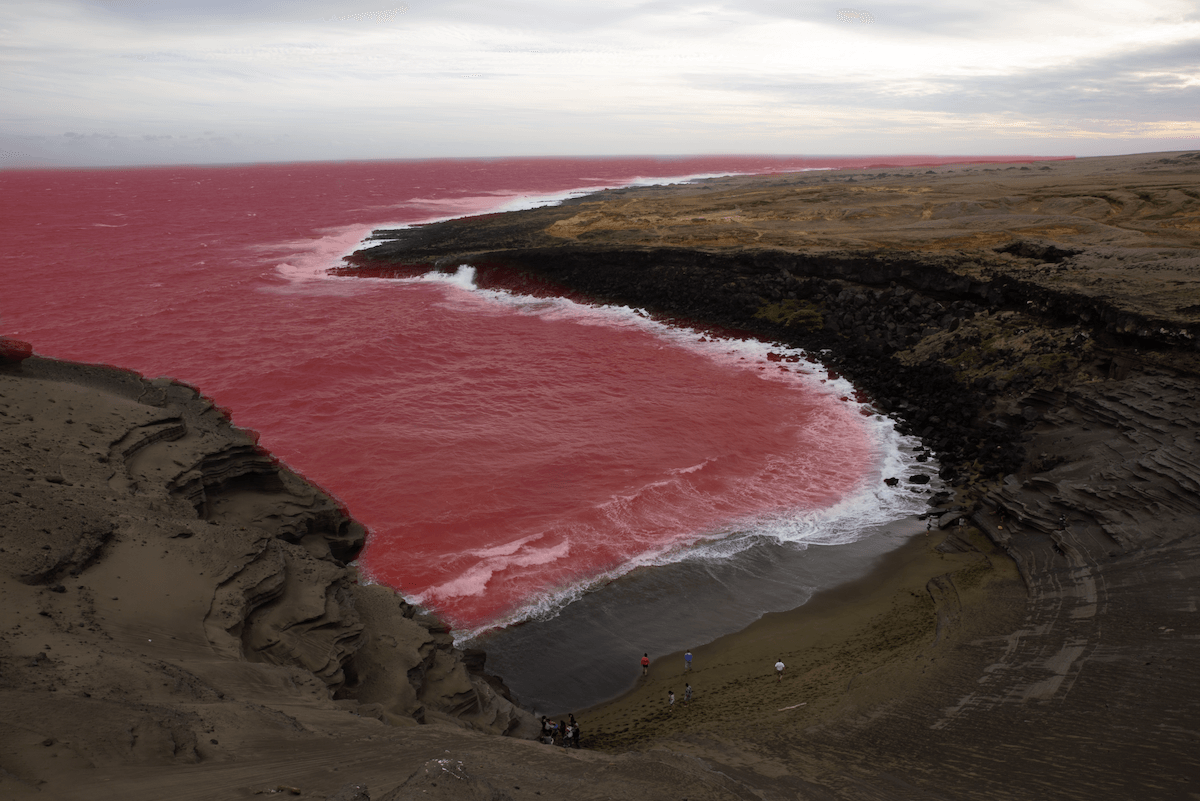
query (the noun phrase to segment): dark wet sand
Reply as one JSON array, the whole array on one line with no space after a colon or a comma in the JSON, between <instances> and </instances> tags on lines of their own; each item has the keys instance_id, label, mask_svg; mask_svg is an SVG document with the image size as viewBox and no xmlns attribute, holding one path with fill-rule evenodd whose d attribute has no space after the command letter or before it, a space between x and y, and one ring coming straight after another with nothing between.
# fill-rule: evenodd
<instances>
[{"instance_id":1,"label":"dark wet sand","mask_svg":"<svg viewBox=\"0 0 1200 801\"><path fill-rule=\"evenodd\" d=\"M738 555L720 560L688 561L634 572L584 596L551 619L531 622L490 633L467 645L487 650L489 670L501 676L525 706L554 717L610 699L633 688L643 652L653 659L704 644L748 626L764 614L793 609L806 603L814 594L857 579L880 564L925 524L914 517L877 528L870 536L853 543L802 547L766 540Z\"/></svg>"},{"instance_id":2,"label":"dark wet sand","mask_svg":"<svg viewBox=\"0 0 1200 801\"><path fill-rule=\"evenodd\" d=\"M938 531L909 537L900 546L877 557L858 578L818 592L804 605L788 611L767 614L746 628L693 649L692 670L686 672L682 649L653 661L648 678L636 677L636 687L620 697L579 714L590 735L606 748L627 747L697 731L722 732L726 726L751 730L761 715L775 725L812 726L854 700L853 686L880 683L876 673L901 673L896 664L921 659L937 638L938 618L925 587L938 575L958 574L982 617L1014 617L1010 607L983 610L984 587L1001 596L1022 592L1013 564L987 543L979 532L964 529L960 539L982 549L945 553L936 548L956 534ZM686 710L681 703L685 683L691 683L695 697ZM777 682L773 665L780 657L786 666L783 682ZM667 703L667 690L676 691L676 707L672 712ZM890 687L898 695L905 687L899 684Z\"/></svg>"}]
</instances>

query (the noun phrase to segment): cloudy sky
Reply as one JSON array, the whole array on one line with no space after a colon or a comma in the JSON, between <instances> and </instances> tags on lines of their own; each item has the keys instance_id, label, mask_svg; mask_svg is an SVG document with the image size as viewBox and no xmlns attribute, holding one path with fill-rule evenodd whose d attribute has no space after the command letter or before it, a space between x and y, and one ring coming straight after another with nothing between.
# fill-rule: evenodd
<instances>
[{"instance_id":1,"label":"cloudy sky","mask_svg":"<svg viewBox=\"0 0 1200 801\"><path fill-rule=\"evenodd\" d=\"M6 0L0 6L0 166L30 163L94 165L529 155L704 154L992 154L1093 155L1200 148L1200 5L1193 0L1016 0L852 0L860 5L778 0L720 2L512 0L451 2L370 0Z\"/></svg>"}]
</instances>

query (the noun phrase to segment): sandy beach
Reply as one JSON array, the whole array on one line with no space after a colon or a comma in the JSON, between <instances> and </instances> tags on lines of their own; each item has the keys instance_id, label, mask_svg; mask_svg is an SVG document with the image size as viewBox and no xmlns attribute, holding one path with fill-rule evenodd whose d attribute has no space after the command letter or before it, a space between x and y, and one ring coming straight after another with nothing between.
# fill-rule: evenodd
<instances>
[{"instance_id":1,"label":"sandy beach","mask_svg":"<svg viewBox=\"0 0 1200 801\"><path fill-rule=\"evenodd\" d=\"M899 548L880 557L873 569L860 579L817 594L804 605L788 612L767 614L745 629L692 649L692 669L686 670L682 651L653 661L648 679L639 679L635 690L578 716L600 746L618 749L667 740L684 743L698 736L711 740L708 746L687 753L715 755L720 750L762 740L764 731L777 738L779 727L804 731L872 706L880 695L890 698L930 691L929 669L951 648L949 628L934 612L928 586L937 580L955 583L962 615L988 627L1012 615L1011 604L989 608L987 600L1021 595L1020 581L1010 562L975 530L958 535L941 533L911 537ZM693 701L685 706L681 703L685 682L693 686ZM778 658L786 664L783 681L776 681L774 665ZM673 710L667 706L667 691L674 690L678 699ZM967 636L962 628L954 628L955 637ZM960 550L968 542L983 548Z\"/></svg>"},{"instance_id":2,"label":"sandy beach","mask_svg":"<svg viewBox=\"0 0 1200 801\"><path fill-rule=\"evenodd\" d=\"M725 636L660 655L644 680L624 660L618 697L579 711L584 749L557 749L531 741L537 723L494 675L484 654L455 648L445 626L385 588L360 585L351 563L363 536L349 511L272 460L193 388L108 368L44 360L10 339L0 350L0 798L124 799L293 797L366 801L419 798L956 799L1189 799L1200 788L1199 696L1200 510L1200 350L1200 153L1166 153L1001 167L968 165L721 179L689 186L611 191L549 208L417 228L357 257L345 272L384 276L393 264L478 265L483 278L546 285L828 351L830 364L937 453L949 490L930 507L929 528L874 557L869 572ZM691 646L694 668L685 674L682 649Z\"/></svg>"},{"instance_id":3,"label":"sandy beach","mask_svg":"<svg viewBox=\"0 0 1200 801\"><path fill-rule=\"evenodd\" d=\"M557 719L633 689L643 652L657 660L678 649L694 647L747 627L766 613L790 610L805 604L814 593L853 581L885 559L917 531L925 531L926 523L915 517L872 529L863 540L840 545L811 545L803 548L787 543L761 543L735 556L718 560L686 561L632 573L582 597L551 618L491 632L469 645L487 651L489 668L500 675L524 705Z\"/></svg>"}]
</instances>

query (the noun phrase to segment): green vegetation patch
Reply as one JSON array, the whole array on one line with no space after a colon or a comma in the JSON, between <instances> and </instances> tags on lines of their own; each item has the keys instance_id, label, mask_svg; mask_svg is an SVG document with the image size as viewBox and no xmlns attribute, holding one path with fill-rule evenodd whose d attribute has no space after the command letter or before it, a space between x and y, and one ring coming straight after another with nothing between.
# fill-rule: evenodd
<instances>
[{"instance_id":1,"label":"green vegetation patch","mask_svg":"<svg viewBox=\"0 0 1200 801\"><path fill-rule=\"evenodd\" d=\"M816 330L824 327L824 317L820 307L806 300L787 299L777 303L762 305L755 314L755 318L764 319L789 328L797 328L803 330Z\"/></svg>"}]
</instances>

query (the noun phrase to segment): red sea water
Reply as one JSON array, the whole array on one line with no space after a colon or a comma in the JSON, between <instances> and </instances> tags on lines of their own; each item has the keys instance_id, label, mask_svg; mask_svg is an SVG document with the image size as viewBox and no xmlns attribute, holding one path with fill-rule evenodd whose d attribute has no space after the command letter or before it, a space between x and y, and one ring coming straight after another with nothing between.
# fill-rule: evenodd
<instances>
[{"instance_id":1,"label":"red sea water","mask_svg":"<svg viewBox=\"0 0 1200 801\"><path fill-rule=\"evenodd\" d=\"M952 159L870 159L827 161L777 158L713 157L681 159L505 159L1 172L0 333L30 341L42 356L105 363L190 382L231 412L235 424L260 432L262 446L339 499L371 532L359 565L367 575L435 608L461 631L475 631L551 612L599 583L637 567L740 552L753 537L800 543L853 541L868 524L911 512L911 500L882 488L879 478L900 466L901 449L888 421L860 413L849 388L789 353L762 343L720 340L654 322L636 310L598 308L476 289L469 274L402 280L335 278L324 274L374 229L529 204L536 197L665 177L826 167L947 162Z\"/></svg>"}]
</instances>

